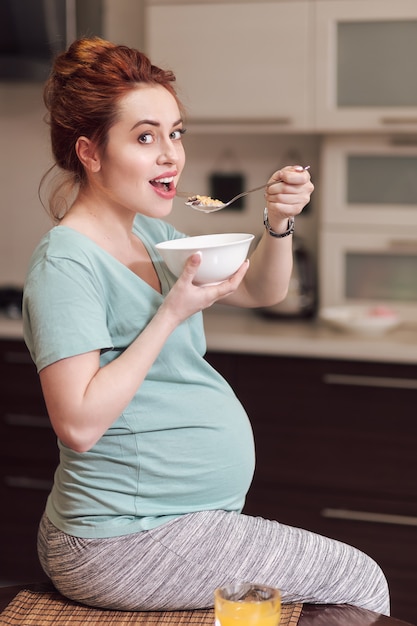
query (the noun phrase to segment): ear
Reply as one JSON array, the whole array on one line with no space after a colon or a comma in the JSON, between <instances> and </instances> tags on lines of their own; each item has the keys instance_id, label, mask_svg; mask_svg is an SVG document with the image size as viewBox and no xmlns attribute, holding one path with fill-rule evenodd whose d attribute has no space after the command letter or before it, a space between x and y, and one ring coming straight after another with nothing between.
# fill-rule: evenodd
<instances>
[{"instance_id":1,"label":"ear","mask_svg":"<svg viewBox=\"0 0 417 626\"><path fill-rule=\"evenodd\" d=\"M101 167L101 164L99 155L95 145L91 140L84 136L80 136L77 140L75 148L78 157L80 161L85 168L92 173L95 173L99 171Z\"/></svg>"}]
</instances>

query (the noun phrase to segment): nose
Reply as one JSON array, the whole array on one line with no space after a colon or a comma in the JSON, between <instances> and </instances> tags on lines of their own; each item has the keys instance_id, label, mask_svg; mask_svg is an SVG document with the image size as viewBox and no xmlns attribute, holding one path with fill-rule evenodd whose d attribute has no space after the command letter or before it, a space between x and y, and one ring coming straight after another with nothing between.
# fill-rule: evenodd
<instances>
[{"instance_id":1,"label":"nose","mask_svg":"<svg viewBox=\"0 0 417 626\"><path fill-rule=\"evenodd\" d=\"M158 158L158 162L163 163L176 163L178 159L178 153L175 146L171 140L165 140L161 145L161 150Z\"/></svg>"}]
</instances>

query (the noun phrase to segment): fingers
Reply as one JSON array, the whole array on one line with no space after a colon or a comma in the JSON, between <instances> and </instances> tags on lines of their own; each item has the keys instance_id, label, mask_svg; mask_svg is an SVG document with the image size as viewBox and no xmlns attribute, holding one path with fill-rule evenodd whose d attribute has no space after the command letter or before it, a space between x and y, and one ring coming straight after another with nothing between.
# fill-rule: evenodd
<instances>
[{"instance_id":1,"label":"fingers","mask_svg":"<svg viewBox=\"0 0 417 626\"><path fill-rule=\"evenodd\" d=\"M182 273L164 300L162 307L169 311L171 316L181 322L188 318L192 315L209 307L219 300L235 292L239 286L249 266L249 260L245 261L233 276L228 279L217 284L205 285L197 285L193 282L196 273L201 261L201 254L193 254L187 260Z\"/></svg>"},{"instance_id":2,"label":"fingers","mask_svg":"<svg viewBox=\"0 0 417 626\"><path fill-rule=\"evenodd\" d=\"M265 191L265 200L270 211L275 211L278 217L286 217L298 214L310 200L314 187L310 179L310 174L307 168L298 165L296 166L289 166L275 172L270 179L272 181L276 180L277 184L270 185Z\"/></svg>"},{"instance_id":3,"label":"fingers","mask_svg":"<svg viewBox=\"0 0 417 626\"><path fill-rule=\"evenodd\" d=\"M205 290L199 295L204 298L205 303L200 303L202 307L209 306L217 300L226 296L232 293L237 289L248 269L249 265L249 259L247 259L233 275L229 278L216 284L204 285L197 285L193 282L199 266L201 262L201 252L191 255L186 261L183 272L178 281L182 283L187 290L190 286L192 290ZM199 297L196 293L197 298Z\"/></svg>"},{"instance_id":4,"label":"fingers","mask_svg":"<svg viewBox=\"0 0 417 626\"><path fill-rule=\"evenodd\" d=\"M281 169L275 172L270 178L269 183L286 183L290 185L300 185L305 184L310 182L310 174L309 172L310 166L304 167L300 165L293 166L288 166ZM272 192L277 189L275 185L271 185L271 186L267 188L266 192Z\"/></svg>"},{"instance_id":5,"label":"fingers","mask_svg":"<svg viewBox=\"0 0 417 626\"><path fill-rule=\"evenodd\" d=\"M193 282L201 262L202 256L202 252L197 252L188 257L179 280L185 283L193 284L194 287L199 288L203 288L211 291L214 298L223 297L236 290L243 278L249 266L249 259L246 260L240 267L230 278L220 282L215 285L195 285Z\"/></svg>"},{"instance_id":6,"label":"fingers","mask_svg":"<svg viewBox=\"0 0 417 626\"><path fill-rule=\"evenodd\" d=\"M201 263L202 258L202 254L199 250L191 255L187 259L181 276L185 278L187 281L192 282L199 267Z\"/></svg>"}]
</instances>

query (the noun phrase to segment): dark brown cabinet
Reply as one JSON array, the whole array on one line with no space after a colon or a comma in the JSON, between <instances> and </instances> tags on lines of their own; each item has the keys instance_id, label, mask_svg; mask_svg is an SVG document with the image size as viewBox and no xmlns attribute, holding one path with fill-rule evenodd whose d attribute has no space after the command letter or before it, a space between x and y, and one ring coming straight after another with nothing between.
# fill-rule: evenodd
<instances>
[{"instance_id":1,"label":"dark brown cabinet","mask_svg":"<svg viewBox=\"0 0 417 626\"><path fill-rule=\"evenodd\" d=\"M0 340L0 499L2 503L2 514L0 524L0 580L2 584L26 582L42 580L45 576L39 564L36 551L36 538L38 524L52 483L54 471L58 461L58 453L56 438L50 425L41 392L38 376L23 341L17 340Z\"/></svg>"},{"instance_id":2,"label":"dark brown cabinet","mask_svg":"<svg viewBox=\"0 0 417 626\"><path fill-rule=\"evenodd\" d=\"M257 450L257 469L247 500L245 511L318 532L351 543L371 555L383 568L390 584L393 616L417 624L417 418L417 371L415 366L391 364L211 352L206 357L229 380L252 420ZM37 528L53 478L58 459L56 439L48 419L37 374L22 340L0 340L0 494L2 505L2 517L0 523L0 580L5 583L36 581L45 578L37 559L36 548Z\"/></svg>"},{"instance_id":3,"label":"dark brown cabinet","mask_svg":"<svg viewBox=\"0 0 417 626\"><path fill-rule=\"evenodd\" d=\"M209 353L206 358L229 380L250 416L254 429L257 453L257 465L254 480L248 495L245 511L311 530L350 543L372 556L382 566L390 585L393 616L413 623L417 622L417 424L416 414L417 396L417 371L415 366L381 363L239 354Z\"/></svg>"}]
</instances>

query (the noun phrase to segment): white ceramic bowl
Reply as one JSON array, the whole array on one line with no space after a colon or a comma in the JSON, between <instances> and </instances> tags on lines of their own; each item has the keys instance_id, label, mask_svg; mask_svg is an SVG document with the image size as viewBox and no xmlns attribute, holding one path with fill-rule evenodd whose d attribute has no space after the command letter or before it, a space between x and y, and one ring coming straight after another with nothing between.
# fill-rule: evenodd
<instances>
[{"instance_id":1,"label":"white ceramic bowl","mask_svg":"<svg viewBox=\"0 0 417 626\"><path fill-rule=\"evenodd\" d=\"M195 284L203 284L218 283L228 278L237 271L247 257L248 251L254 235L245 233L227 233L223 234L213 234L188 237L161 242L155 246L161 255L171 272L177 277L182 273L186 260L194 253L199 251L202 255L202 259L194 280Z\"/></svg>"},{"instance_id":2,"label":"white ceramic bowl","mask_svg":"<svg viewBox=\"0 0 417 626\"><path fill-rule=\"evenodd\" d=\"M320 318L326 323L339 330L356 333L356 334L376 336L381 335L396 327L400 324L401 320L395 311L385 306L352 306L338 306L323 308L320 312Z\"/></svg>"}]
</instances>

